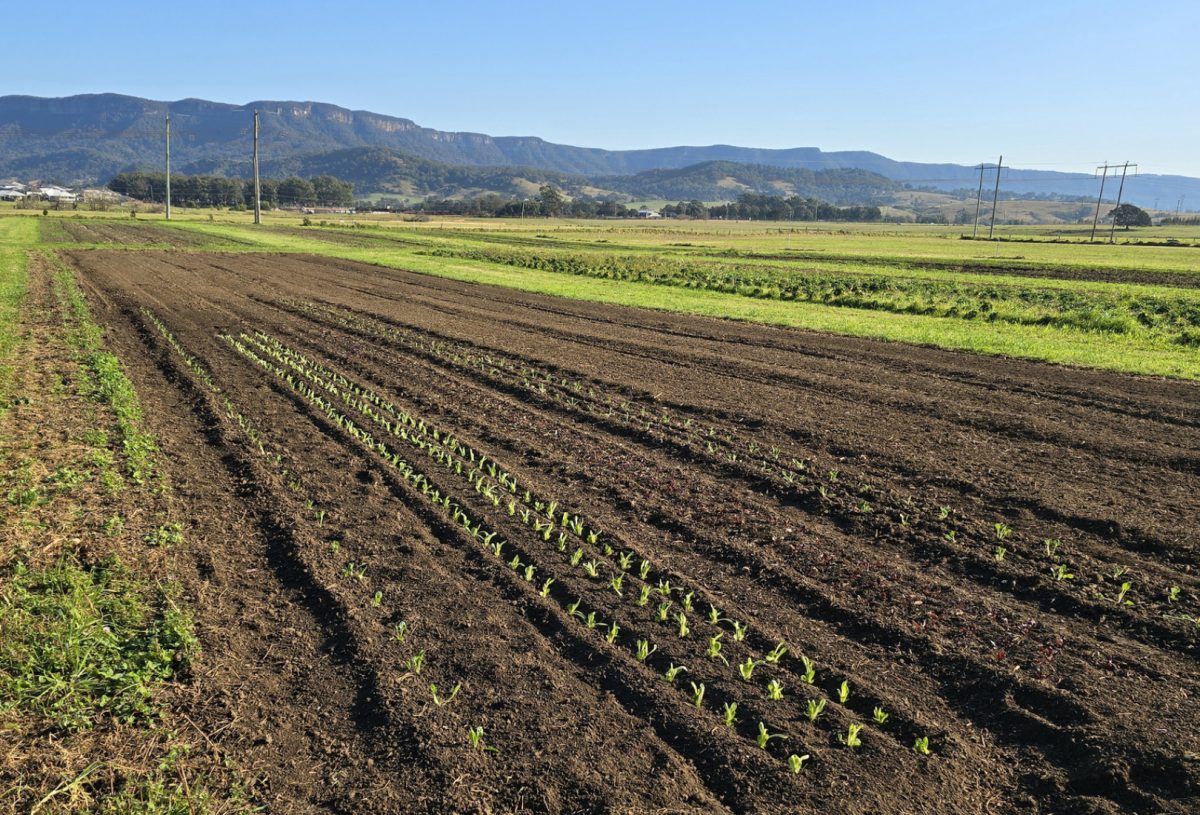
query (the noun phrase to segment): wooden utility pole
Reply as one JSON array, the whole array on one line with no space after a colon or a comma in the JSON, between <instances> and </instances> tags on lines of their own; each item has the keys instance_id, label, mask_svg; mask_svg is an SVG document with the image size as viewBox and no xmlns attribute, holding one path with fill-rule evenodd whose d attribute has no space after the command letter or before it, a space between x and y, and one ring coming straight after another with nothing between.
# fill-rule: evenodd
<instances>
[{"instance_id":1,"label":"wooden utility pole","mask_svg":"<svg viewBox=\"0 0 1200 815\"><path fill-rule=\"evenodd\" d=\"M1096 173L1102 173L1102 181L1098 197L1091 235L1090 242L1094 242L1100 212L1103 193L1108 170L1111 166L1106 163L1103 166L1096 169Z\"/></svg>"},{"instance_id":2,"label":"wooden utility pole","mask_svg":"<svg viewBox=\"0 0 1200 815\"><path fill-rule=\"evenodd\" d=\"M165 219L170 221L171 215L171 178L170 155L170 117L168 113L165 120L165 160L166 176L165 199Z\"/></svg>"},{"instance_id":3,"label":"wooden utility pole","mask_svg":"<svg viewBox=\"0 0 1200 815\"><path fill-rule=\"evenodd\" d=\"M254 224L261 224L261 194L259 170L259 113L256 109L254 112L253 137L253 157L254 203Z\"/></svg>"},{"instance_id":4,"label":"wooden utility pole","mask_svg":"<svg viewBox=\"0 0 1200 815\"><path fill-rule=\"evenodd\" d=\"M979 181L977 193L977 203L972 236L973 240L977 235L978 222L981 208L981 200L983 180L983 174L986 169L991 169L990 165L981 163L977 168L979 171Z\"/></svg>"},{"instance_id":5,"label":"wooden utility pole","mask_svg":"<svg viewBox=\"0 0 1200 815\"><path fill-rule=\"evenodd\" d=\"M1002 166L1003 156L1001 155L996 166L996 178L994 191L992 212L991 221L989 227L989 240L992 239L996 216L996 212L998 197L998 191Z\"/></svg>"},{"instance_id":6,"label":"wooden utility pole","mask_svg":"<svg viewBox=\"0 0 1200 815\"><path fill-rule=\"evenodd\" d=\"M1118 196L1110 230L1110 244L1115 242L1116 210L1120 208L1123 189L1127 171L1131 166L1135 168L1135 175L1137 166L1126 161L1122 168L1122 173Z\"/></svg>"}]
</instances>

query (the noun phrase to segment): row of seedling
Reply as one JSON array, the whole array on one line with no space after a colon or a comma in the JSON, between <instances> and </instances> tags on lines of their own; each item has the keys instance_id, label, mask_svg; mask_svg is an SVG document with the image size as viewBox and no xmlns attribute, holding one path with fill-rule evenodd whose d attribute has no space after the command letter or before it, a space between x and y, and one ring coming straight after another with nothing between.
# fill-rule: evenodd
<instances>
[{"instance_id":1,"label":"row of seedling","mask_svg":"<svg viewBox=\"0 0 1200 815\"><path fill-rule=\"evenodd\" d=\"M678 626L678 635L681 640L691 634L687 613L693 612L693 592L682 593L679 611L669 614L670 602L657 602L658 620ZM583 612L578 600L565 606L569 615L580 620L588 629L601 630L610 642L614 643L621 629L618 623L602 623L596 611ZM524 575L527 581L534 582L535 566L521 563L517 554L510 561L504 551L504 541L493 541L494 533L489 532L482 537L484 544L492 547L493 553L514 571ZM749 657L735 666L745 681L750 681L756 666L765 663L777 662L786 650L778 648L761 661ZM723 619L715 607L710 606L707 621L715 625L724 622L733 624L733 641L742 641L746 628L740 623ZM719 632L708 640L708 656L728 664L722 652L724 632ZM572 566L578 566L591 577L598 577L596 561L582 562L580 556L582 549L576 549L572 557ZM641 662L658 648L639 638L636 643L635 657ZM767 699L782 699L783 686L777 678L766 683ZM629 573L623 570L608 582L615 592L621 595L621 583ZM616 554L617 559L625 569L633 568L632 552ZM654 590L660 600L676 589L661 581ZM645 605L652 587L644 584L638 596L638 605ZM542 585L541 594L546 597L554 580L550 577ZM647 561L642 561L638 571L644 580L649 570ZM438 432L419 420L412 420L429 432ZM550 503L547 521L555 516L554 505ZM574 533L582 535L582 529L577 527ZM373 404L379 404L379 399L370 399ZM811 663L807 669L811 674Z\"/></svg>"}]
</instances>

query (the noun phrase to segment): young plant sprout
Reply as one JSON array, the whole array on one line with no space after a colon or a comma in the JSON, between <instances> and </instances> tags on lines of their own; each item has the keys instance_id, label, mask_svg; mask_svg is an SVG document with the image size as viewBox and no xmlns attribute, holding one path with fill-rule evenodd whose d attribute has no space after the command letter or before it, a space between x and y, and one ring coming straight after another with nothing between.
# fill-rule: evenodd
<instances>
[{"instance_id":1,"label":"young plant sprout","mask_svg":"<svg viewBox=\"0 0 1200 815\"><path fill-rule=\"evenodd\" d=\"M596 617L596 612L594 611L588 613L585 619L585 625L590 630L595 629L599 623Z\"/></svg>"},{"instance_id":2,"label":"young plant sprout","mask_svg":"<svg viewBox=\"0 0 1200 815\"><path fill-rule=\"evenodd\" d=\"M1057 539L1046 539L1043 541L1046 551L1047 557L1053 557L1061 545L1061 540Z\"/></svg>"},{"instance_id":3,"label":"young plant sprout","mask_svg":"<svg viewBox=\"0 0 1200 815\"><path fill-rule=\"evenodd\" d=\"M721 654L722 644L720 641L724 632L715 634L708 642L707 657L714 659L719 659L726 664L728 664L727 659Z\"/></svg>"},{"instance_id":4,"label":"young plant sprout","mask_svg":"<svg viewBox=\"0 0 1200 815\"><path fill-rule=\"evenodd\" d=\"M855 748L861 746L862 743L859 734L863 728L863 724L853 723L849 725L847 734L844 736L839 736L839 740L849 748Z\"/></svg>"},{"instance_id":5,"label":"young plant sprout","mask_svg":"<svg viewBox=\"0 0 1200 815\"><path fill-rule=\"evenodd\" d=\"M876 724L883 725L890 718L890 714L884 711L882 707L876 706L873 712L873 717Z\"/></svg>"},{"instance_id":6,"label":"young plant sprout","mask_svg":"<svg viewBox=\"0 0 1200 815\"><path fill-rule=\"evenodd\" d=\"M376 591L373 596L371 602L373 607L377 608L381 606L382 602L383 596L381 591Z\"/></svg>"},{"instance_id":7,"label":"young plant sprout","mask_svg":"<svg viewBox=\"0 0 1200 815\"><path fill-rule=\"evenodd\" d=\"M651 568L650 562L646 560L642 560L639 567L639 576L642 580L646 580L650 572Z\"/></svg>"},{"instance_id":8,"label":"young plant sprout","mask_svg":"<svg viewBox=\"0 0 1200 815\"><path fill-rule=\"evenodd\" d=\"M610 580L610 586L618 596L623 596L622 589L625 573L623 572Z\"/></svg>"},{"instance_id":9,"label":"young plant sprout","mask_svg":"<svg viewBox=\"0 0 1200 815\"><path fill-rule=\"evenodd\" d=\"M756 661L749 657L748 656L744 663L738 664L738 670L742 678L746 681L750 681L752 677L755 668L762 662Z\"/></svg>"},{"instance_id":10,"label":"young plant sprout","mask_svg":"<svg viewBox=\"0 0 1200 815\"><path fill-rule=\"evenodd\" d=\"M1168 591L1167 598L1169 602L1175 602L1179 599L1181 590L1179 586L1171 586Z\"/></svg>"},{"instance_id":11,"label":"young plant sprout","mask_svg":"<svg viewBox=\"0 0 1200 815\"><path fill-rule=\"evenodd\" d=\"M664 677L666 681L673 683L679 674L687 670L685 666L676 666L672 663L664 673Z\"/></svg>"},{"instance_id":12,"label":"young plant sprout","mask_svg":"<svg viewBox=\"0 0 1200 815\"><path fill-rule=\"evenodd\" d=\"M826 707L827 700L823 698L819 700L808 700L806 706L806 713L810 721L816 722L819 717Z\"/></svg>"},{"instance_id":13,"label":"young plant sprout","mask_svg":"<svg viewBox=\"0 0 1200 815\"><path fill-rule=\"evenodd\" d=\"M994 552L994 559L998 562L1002 562L1007 554L1007 549L1003 546L996 546Z\"/></svg>"},{"instance_id":14,"label":"young plant sprout","mask_svg":"<svg viewBox=\"0 0 1200 815\"><path fill-rule=\"evenodd\" d=\"M495 557L500 558L502 555L502 550L504 545L504 541L498 541L492 545L492 550Z\"/></svg>"},{"instance_id":15,"label":"young plant sprout","mask_svg":"<svg viewBox=\"0 0 1200 815\"><path fill-rule=\"evenodd\" d=\"M705 691L705 686L703 682L698 684L693 682L691 685L693 693L692 700L696 707L701 707Z\"/></svg>"},{"instance_id":16,"label":"young plant sprout","mask_svg":"<svg viewBox=\"0 0 1200 815\"><path fill-rule=\"evenodd\" d=\"M548 577L543 583L539 593L541 597L545 598L549 596L551 586L556 580L552 577Z\"/></svg>"},{"instance_id":17,"label":"young plant sprout","mask_svg":"<svg viewBox=\"0 0 1200 815\"><path fill-rule=\"evenodd\" d=\"M764 723L760 721L758 724L758 734L756 737L756 742L760 748L765 749L771 739L787 740L788 736L783 734L770 734L767 729Z\"/></svg>"},{"instance_id":18,"label":"young plant sprout","mask_svg":"<svg viewBox=\"0 0 1200 815\"><path fill-rule=\"evenodd\" d=\"M518 557L520 556L514 555L512 559L508 562L509 567L514 571L520 569L522 565Z\"/></svg>"},{"instance_id":19,"label":"young plant sprout","mask_svg":"<svg viewBox=\"0 0 1200 815\"><path fill-rule=\"evenodd\" d=\"M425 651L423 650L408 659L406 666L410 672L419 676L425 660Z\"/></svg>"},{"instance_id":20,"label":"young plant sprout","mask_svg":"<svg viewBox=\"0 0 1200 815\"><path fill-rule=\"evenodd\" d=\"M468 732L468 736L472 749L482 752L488 751L498 753L500 752L498 748L485 744L483 740L484 736L484 728L481 726L469 728Z\"/></svg>"},{"instance_id":21,"label":"young plant sprout","mask_svg":"<svg viewBox=\"0 0 1200 815\"><path fill-rule=\"evenodd\" d=\"M736 620L731 620L733 627L733 639L739 642L744 640L746 635L748 632L748 626Z\"/></svg>"},{"instance_id":22,"label":"young plant sprout","mask_svg":"<svg viewBox=\"0 0 1200 815\"><path fill-rule=\"evenodd\" d=\"M767 653L764 657L764 661L769 664L778 664L784 655L788 652L788 648L784 642L780 642L772 651Z\"/></svg>"},{"instance_id":23,"label":"young plant sprout","mask_svg":"<svg viewBox=\"0 0 1200 815\"><path fill-rule=\"evenodd\" d=\"M1052 573L1057 581L1074 579L1074 574L1069 572L1067 566L1064 564L1059 564L1052 569Z\"/></svg>"},{"instance_id":24,"label":"young plant sprout","mask_svg":"<svg viewBox=\"0 0 1200 815\"><path fill-rule=\"evenodd\" d=\"M716 606L710 606L710 610L708 616L708 622L715 626L720 622L720 613Z\"/></svg>"},{"instance_id":25,"label":"young plant sprout","mask_svg":"<svg viewBox=\"0 0 1200 815\"><path fill-rule=\"evenodd\" d=\"M735 718L738 707L736 702L726 702L723 706L723 713L725 725L732 730L736 720Z\"/></svg>"},{"instance_id":26,"label":"young plant sprout","mask_svg":"<svg viewBox=\"0 0 1200 815\"><path fill-rule=\"evenodd\" d=\"M791 754L788 759L788 764L789 768L793 774L799 774L803 768L805 762L811 758L808 754L803 755Z\"/></svg>"},{"instance_id":27,"label":"young plant sprout","mask_svg":"<svg viewBox=\"0 0 1200 815\"><path fill-rule=\"evenodd\" d=\"M681 638L686 638L690 632L686 615L682 611L677 614L678 630L678 636Z\"/></svg>"},{"instance_id":28,"label":"young plant sprout","mask_svg":"<svg viewBox=\"0 0 1200 815\"><path fill-rule=\"evenodd\" d=\"M777 701L783 699L783 686L777 679L773 679L768 682L767 686L768 697L770 700Z\"/></svg>"},{"instance_id":29,"label":"young plant sprout","mask_svg":"<svg viewBox=\"0 0 1200 815\"><path fill-rule=\"evenodd\" d=\"M398 643L403 643L408 629L407 622L401 621L394 626L393 637Z\"/></svg>"},{"instance_id":30,"label":"young plant sprout","mask_svg":"<svg viewBox=\"0 0 1200 815\"><path fill-rule=\"evenodd\" d=\"M614 643L620 630L618 625L614 620L611 624L606 636L607 641L611 644Z\"/></svg>"},{"instance_id":31,"label":"young plant sprout","mask_svg":"<svg viewBox=\"0 0 1200 815\"><path fill-rule=\"evenodd\" d=\"M569 562L572 567L577 567L581 561L584 553L582 548L577 548L571 557Z\"/></svg>"},{"instance_id":32,"label":"young plant sprout","mask_svg":"<svg viewBox=\"0 0 1200 815\"><path fill-rule=\"evenodd\" d=\"M592 578L598 578L598 563L594 560L590 560L582 564L582 568L587 575Z\"/></svg>"},{"instance_id":33,"label":"young plant sprout","mask_svg":"<svg viewBox=\"0 0 1200 815\"><path fill-rule=\"evenodd\" d=\"M1132 582L1124 582L1117 596L1116 601L1118 605L1123 604L1129 606L1133 606L1133 601L1125 599L1132 586Z\"/></svg>"},{"instance_id":34,"label":"young plant sprout","mask_svg":"<svg viewBox=\"0 0 1200 815\"><path fill-rule=\"evenodd\" d=\"M1010 527L1002 522L997 522L993 526L997 540L1003 540L1007 538L1011 535L1012 531Z\"/></svg>"},{"instance_id":35,"label":"young plant sprout","mask_svg":"<svg viewBox=\"0 0 1200 815\"><path fill-rule=\"evenodd\" d=\"M916 738L913 746L913 750L920 755L930 756L929 738L926 736Z\"/></svg>"},{"instance_id":36,"label":"young plant sprout","mask_svg":"<svg viewBox=\"0 0 1200 815\"><path fill-rule=\"evenodd\" d=\"M638 606L643 607L648 604L651 589L648 585L642 584L636 603Z\"/></svg>"},{"instance_id":37,"label":"young plant sprout","mask_svg":"<svg viewBox=\"0 0 1200 815\"><path fill-rule=\"evenodd\" d=\"M456 683L447 697L443 698L439 697L438 692L437 685L431 683L430 690L434 703L439 707L449 704L457 695L461 688L461 683Z\"/></svg>"},{"instance_id":38,"label":"young plant sprout","mask_svg":"<svg viewBox=\"0 0 1200 815\"><path fill-rule=\"evenodd\" d=\"M636 643L636 647L635 658L640 662L645 662L651 654L658 650L656 645L652 647L647 640L639 639Z\"/></svg>"},{"instance_id":39,"label":"young plant sprout","mask_svg":"<svg viewBox=\"0 0 1200 815\"><path fill-rule=\"evenodd\" d=\"M530 565L526 565L523 575L526 582L533 582L533 578L536 570L534 566Z\"/></svg>"},{"instance_id":40,"label":"young plant sprout","mask_svg":"<svg viewBox=\"0 0 1200 815\"><path fill-rule=\"evenodd\" d=\"M844 680L838 688L838 699L839 703L844 705L850 696L850 689L847 681Z\"/></svg>"},{"instance_id":41,"label":"young plant sprout","mask_svg":"<svg viewBox=\"0 0 1200 815\"><path fill-rule=\"evenodd\" d=\"M666 622L668 619L669 612L672 602L668 601L661 604L657 607L657 619L661 622Z\"/></svg>"},{"instance_id":42,"label":"young plant sprout","mask_svg":"<svg viewBox=\"0 0 1200 815\"><path fill-rule=\"evenodd\" d=\"M684 610L690 613L692 610L692 600L695 592L689 592L681 599L681 604Z\"/></svg>"},{"instance_id":43,"label":"young plant sprout","mask_svg":"<svg viewBox=\"0 0 1200 815\"><path fill-rule=\"evenodd\" d=\"M814 684L815 680L815 662L804 655L800 655L800 658L805 668L805 672L799 677L807 684Z\"/></svg>"},{"instance_id":44,"label":"young plant sprout","mask_svg":"<svg viewBox=\"0 0 1200 815\"><path fill-rule=\"evenodd\" d=\"M582 618L582 613L578 611L582 601L581 599L577 599L577 600L567 605L566 608L570 616L577 616Z\"/></svg>"},{"instance_id":45,"label":"young plant sprout","mask_svg":"<svg viewBox=\"0 0 1200 815\"><path fill-rule=\"evenodd\" d=\"M660 580L657 585L656 589L662 597L669 597L672 591L674 590L669 581L664 581Z\"/></svg>"},{"instance_id":46,"label":"young plant sprout","mask_svg":"<svg viewBox=\"0 0 1200 815\"><path fill-rule=\"evenodd\" d=\"M618 555L618 561L621 571L626 572L630 570L632 566L634 556L632 550Z\"/></svg>"}]
</instances>

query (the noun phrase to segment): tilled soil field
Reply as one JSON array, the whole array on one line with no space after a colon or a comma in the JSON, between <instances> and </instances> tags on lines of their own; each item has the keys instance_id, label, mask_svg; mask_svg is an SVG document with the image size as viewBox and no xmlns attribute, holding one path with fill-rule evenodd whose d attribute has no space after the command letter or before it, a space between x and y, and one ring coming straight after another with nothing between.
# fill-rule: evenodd
<instances>
[{"instance_id":1,"label":"tilled soil field","mask_svg":"<svg viewBox=\"0 0 1200 815\"><path fill-rule=\"evenodd\" d=\"M541 297L326 258L82 250L67 254L127 366L174 467L177 495L194 506L192 589L207 654L194 713L257 782L254 792L273 812L565 812L1190 813L1200 808L1200 678L1196 665L1200 607L1200 389L1191 385Z\"/></svg>"}]
</instances>

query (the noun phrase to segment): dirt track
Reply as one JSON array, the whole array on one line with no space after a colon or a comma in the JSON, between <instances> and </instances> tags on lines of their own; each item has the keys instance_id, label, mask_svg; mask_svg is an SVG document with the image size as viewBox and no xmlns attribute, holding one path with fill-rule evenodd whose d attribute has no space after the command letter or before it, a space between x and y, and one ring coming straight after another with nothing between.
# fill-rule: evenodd
<instances>
[{"instance_id":1,"label":"dirt track","mask_svg":"<svg viewBox=\"0 0 1200 815\"><path fill-rule=\"evenodd\" d=\"M1200 557L1200 389L1191 385L546 298L340 261L309 257L94 251L69 254L174 459L179 492L196 507L197 594L214 690L196 715L225 729L220 743L266 781L257 792L275 811L822 812L1193 812L1200 803L1197 625ZM410 461L479 525L508 543L500 559L323 408L264 364L310 382L349 382L358 404L327 395L336 410ZM521 485L496 504L487 497L497 478L478 467L478 485L372 422L403 414L440 429L437 454L468 467L483 453ZM558 522L547 539L520 516L542 496L598 533L594 541ZM735 667L782 641L791 649L778 664L760 664L746 681ZM166 341L151 314L212 374L216 394ZM668 622L657 621L659 595L638 606L639 588L675 585ZM226 397L263 436L265 455L228 416ZM471 752L465 732L479 724L499 754ZM429 683L463 689L449 705L433 704ZM675 616L691 591L690 636L679 638ZM862 748L838 742L851 722L864 723ZM569 607L577 599L604 624L590 630ZM758 721L789 738L755 746ZM812 756L798 776L786 767L790 753ZM805 700L827 700L815 724L805 714ZM638 638L659 648L643 662L633 655ZM722 723L723 703L739 703L734 727ZM814 684L805 683L801 653L816 662ZM405 663L423 649L428 660L418 676ZM916 755L912 740L928 735L932 756ZM661 678L669 664L688 666L673 684ZM767 699L767 680L783 684L783 700ZM700 710L693 703L692 682L706 685ZM745 640L735 640L731 619L749 625ZM871 721L876 705L891 715L882 726ZM706 656L717 632L722 658ZM619 593L608 581L628 571Z\"/></svg>"}]
</instances>

